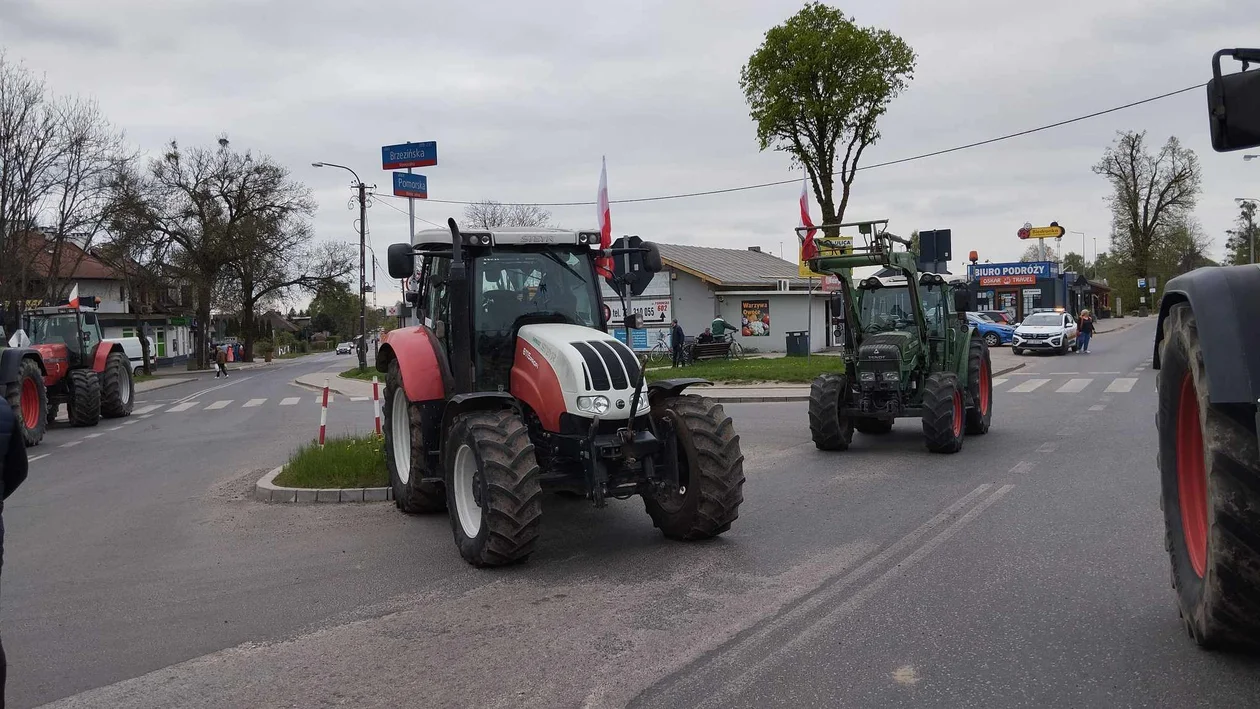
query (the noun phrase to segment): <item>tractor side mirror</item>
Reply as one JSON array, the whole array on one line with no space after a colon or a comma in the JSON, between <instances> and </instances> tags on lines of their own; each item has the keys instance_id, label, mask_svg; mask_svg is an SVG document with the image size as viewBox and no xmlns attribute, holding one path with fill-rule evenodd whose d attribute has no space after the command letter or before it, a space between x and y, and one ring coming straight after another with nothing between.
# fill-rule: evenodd
<instances>
[{"instance_id":1,"label":"tractor side mirror","mask_svg":"<svg viewBox=\"0 0 1260 709\"><path fill-rule=\"evenodd\" d=\"M1218 51L1213 58L1213 77L1208 83L1207 92L1211 140L1215 151L1224 152L1260 146L1260 68L1222 75L1220 63L1221 56L1229 56L1244 63L1260 61L1260 49L1229 49Z\"/></svg>"},{"instance_id":2,"label":"tractor side mirror","mask_svg":"<svg viewBox=\"0 0 1260 709\"><path fill-rule=\"evenodd\" d=\"M657 273L662 271L664 267L658 246L652 242L643 242L642 246L644 250L643 255L643 269L650 273Z\"/></svg>"},{"instance_id":3,"label":"tractor side mirror","mask_svg":"<svg viewBox=\"0 0 1260 709\"><path fill-rule=\"evenodd\" d=\"M414 305L418 302L419 298L419 293L411 291L404 291L404 302L410 305Z\"/></svg>"},{"instance_id":4,"label":"tractor side mirror","mask_svg":"<svg viewBox=\"0 0 1260 709\"><path fill-rule=\"evenodd\" d=\"M400 280L415 277L415 256L413 247L409 244L403 243L389 245L387 252L387 266L391 278Z\"/></svg>"}]
</instances>

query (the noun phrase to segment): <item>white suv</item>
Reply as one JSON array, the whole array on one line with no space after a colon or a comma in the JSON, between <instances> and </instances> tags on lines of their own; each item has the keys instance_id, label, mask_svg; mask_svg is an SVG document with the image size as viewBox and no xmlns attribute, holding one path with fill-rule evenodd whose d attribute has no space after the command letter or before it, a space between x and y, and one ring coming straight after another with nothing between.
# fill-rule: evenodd
<instances>
[{"instance_id":1,"label":"white suv","mask_svg":"<svg viewBox=\"0 0 1260 709\"><path fill-rule=\"evenodd\" d=\"M1026 351L1036 350L1049 351L1064 355L1077 349L1078 326L1072 316L1065 312L1033 312L1020 323L1017 323L1012 342L1012 353L1019 356Z\"/></svg>"}]
</instances>

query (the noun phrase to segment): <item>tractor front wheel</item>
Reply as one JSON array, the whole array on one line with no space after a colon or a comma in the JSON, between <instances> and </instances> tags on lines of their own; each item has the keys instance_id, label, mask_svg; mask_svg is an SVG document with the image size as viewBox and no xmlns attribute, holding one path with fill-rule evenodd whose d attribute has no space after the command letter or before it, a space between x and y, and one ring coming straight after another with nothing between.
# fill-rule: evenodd
<instances>
[{"instance_id":1,"label":"tractor front wheel","mask_svg":"<svg viewBox=\"0 0 1260 709\"><path fill-rule=\"evenodd\" d=\"M737 516L743 500L742 487L745 481L742 453L732 420L720 404L704 397L691 395L667 398L653 408L652 416L657 419L668 419L675 433L679 470L679 489L644 494L645 507L654 524L667 538L683 540L707 539L727 531Z\"/></svg>"},{"instance_id":2,"label":"tractor front wheel","mask_svg":"<svg viewBox=\"0 0 1260 709\"><path fill-rule=\"evenodd\" d=\"M964 395L956 374L943 372L937 372L928 377L924 386L922 424L928 450L937 453L955 453L962 448L964 433Z\"/></svg>"},{"instance_id":3,"label":"tractor front wheel","mask_svg":"<svg viewBox=\"0 0 1260 709\"><path fill-rule=\"evenodd\" d=\"M456 418L444 443L445 488L454 538L463 558L477 567L500 566L526 560L533 551L538 537L542 512L540 471L526 425L514 411L479 411L460 415Z\"/></svg>"},{"instance_id":4,"label":"tractor front wheel","mask_svg":"<svg viewBox=\"0 0 1260 709\"><path fill-rule=\"evenodd\" d=\"M101 414L107 418L116 418L128 416L133 411L134 383L131 373L131 364L123 352L112 352L107 359L105 369L100 375L101 395Z\"/></svg>"},{"instance_id":5,"label":"tractor front wheel","mask_svg":"<svg viewBox=\"0 0 1260 709\"><path fill-rule=\"evenodd\" d=\"M72 426L81 427L95 426L99 421L101 413L101 392L100 379L94 371L87 369L76 369L69 372L70 399L68 404L69 416Z\"/></svg>"},{"instance_id":6,"label":"tractor front wheel","mask_svg":"<svg viewBox=\"0 0 1260 709\"><path fill-rule=\"evenodd\" d=\"M810 423L811 436L817 448L821 450L847 450L851 443L854 429L854 421L840 413L849 396L849 384L847 376L843 374L824 374L814 379L811 386L808 415Z\"/></svg>"},{"instance_id":7,"label":"tractor front wheel","mask_svg":"<svg viewBox=\"0 0 1260 709\"><path fill-rule=\"evenodd\" d=\"M985 435L990 427L992 416L992 386L991 357L987 345L977 340L973 340L969 349L967 389L973 405L966 409L966 435Z\"/></svg>"},{"instance_id":8,"label":"tractor front wheel","mask_svg":"<svg viewBox=\"0 0 1260 709\"><path fill-rule=\"evenodd\" d=\"M407 399L403 385L399 363L391 362L386 379L383 428L386 460L395 505L402 511L409 514L442 512L446 509L446 495L441 483L421 481L426 477L432 477L427 463L428 459L424 440L420 407Z\"/></svg>"},{"instance_id":9,"label":"tractor front wheel","mask_svg":"<svg viewBox=\"0 0 1260 709\"><path fill-rule=\"evenodd\" d=\"M1161 478L1161 502L1166 528L1165 545L1171 559L1172 583L1188 634L1201 646L1260 648L1260 446L1257 441L1254 406L1213 405L1209 400L1210 376L1202 356L1194 313L1187 302L1173 305L1165 321L1158 384L1159 465Z\"/></svg>"},{"instance_id":10,"label":"tractor front wheel","mask_svg":"<svg viewBox=\"0 0 1260 709\"><path fill-rule=\"evenodd\" d=\"M34 359L26 358L21 361L18 370L18 378L6 392L6 399L13 408L17 419L22 424L25 446L30 447L35 446L41 441L52 418L45 416L48 409L46 389L41 371Z\"/></svg>"}]
</instances>

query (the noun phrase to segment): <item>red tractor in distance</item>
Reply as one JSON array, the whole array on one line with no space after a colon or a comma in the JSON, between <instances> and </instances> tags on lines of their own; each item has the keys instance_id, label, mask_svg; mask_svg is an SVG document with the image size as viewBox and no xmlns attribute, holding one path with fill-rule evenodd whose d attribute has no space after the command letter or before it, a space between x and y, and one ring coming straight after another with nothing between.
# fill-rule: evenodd
<instances>
[{"instance_id":1,"label":"red tractor in distance","mask_svg":"<svg viewBox=\"0 0 1260 709\"><path fill-rule=\"evenodd\" d=\"M80 307L60 306L39 308L25 312L22 317L22 328L9 340L12 347L3 351L0 357L0 382L5 382L6 397L17 413L28 446L38 445L50 423L55 420L61 403L67 405L70 422L73 426L95 426L101 417L112 418L128 416L133 409L134 387L130 362L120 342L103 340L97 315L89 306L85 310L82 303L96 304L96 298L80 298Z\"/></svg>"}]
</instances>

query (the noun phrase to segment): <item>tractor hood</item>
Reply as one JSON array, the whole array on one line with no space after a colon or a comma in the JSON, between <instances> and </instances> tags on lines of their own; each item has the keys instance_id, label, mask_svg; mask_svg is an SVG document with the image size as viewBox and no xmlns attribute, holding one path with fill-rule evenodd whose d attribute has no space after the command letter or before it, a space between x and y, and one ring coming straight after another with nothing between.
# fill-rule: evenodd
<instances>
[{"instance_id":1,"label":"tractor hood","mask_svg":"<svg viewBox=\"0 0 1260 709\"><path fill-rule=\"evenodd\" d=\"M911 360L919 351L921 347L919 339L914 333L901 331L891 331L868 336L862 340L857 352L858 359L865 362L894 362L898 364Z\"/></svg>"},{"instance_id":2,"label":"tractor hood","mask_svg":"<svg viewBox=\"0 0 1260 709\"><path fill-rule=\"evenodd\" d=\"M639 373L638 358L627 346L603 331L571 324L532 324L521 327L518 332L518 354L512 377L512 393L538 410L542 408L557 415L563 399L563 411L577 416L592 418L597 415L602 419L628 419L636 379ZM640 398L639 414L646 413L649 407L646 387ZM539 411L545 423L548 417Z\"/></svg>"}]
</instances>

